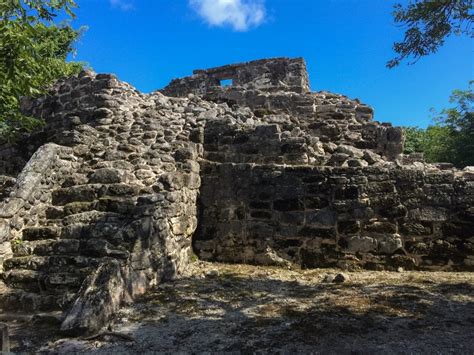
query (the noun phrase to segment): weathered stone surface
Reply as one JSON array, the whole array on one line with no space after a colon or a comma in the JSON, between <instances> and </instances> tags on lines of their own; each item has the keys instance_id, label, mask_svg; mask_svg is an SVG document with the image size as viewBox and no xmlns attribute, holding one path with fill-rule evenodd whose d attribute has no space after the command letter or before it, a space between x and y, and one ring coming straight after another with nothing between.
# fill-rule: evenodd
<instances>
[{"instance_id":1,"label":"weathered stone surface","mask_svg":"<svg viewBox=\"0 0 474 355\"><path fill-rule=\"evenodd\" d=\"M347 249L346 247L347 252L354 253L360 253L375 252L377 249L377 240L373 238L366 236L352 236L354 237L349 237L346 242L347 244Z\"/></svg>"},{"instance_id":2,"label":"weathered stone surface","mask_svg":"<svg viewBox=\"0 0 474 355\"><path fill-rule=\"evenodd\" d=\"M108 168L102 168L94 171L91 175L89 179L89 182L93 184L96 183L101 183L108 184L119 183L123 182L124 172L118 169Z\"/></svg>"},{"instance_id":3,"label":"weathered stone surface","mask_svg":"<svg viewBox=\"0 0 474 355\"><path fill-rule=\"evenodd\" d=\"M309 92L309 80L306 71L306 64L302 58L295 59L281 58L276 58L271 60L261 60L239 64L235 64L207 70L195 70L193 76L186 78L173 80L166 88L161 91L164 95L174 96L177 94L181 96L186 96L190 93L201 95L205 94L210 90L221 87L221 81L231 79L233 87L238 87L245 90L252 89L262 89L266 91L275 91L279 90L300 92Z\"/></svg>"},{"instance_id":4,"label":"weathered stone surface","mask_svg":"<svg viewBox=\"0 0 474 355\"><path fill-rule=\"evenodd\" d=\"M194 76L175 80L160 93L142 94L113 76L85 72L54 84L46 98L25 99L24 112L47 122L41 130L20 138L17 144L0 143L0 269L8 287L29 294L13 302L18 309L60 309L66 314L62 329L75 334L97 332L123 303L129 302L159 282L179 276L186 267L193 248L202 259L288 266L293 263L306 267L331 267L384 269L474 270L474 174L470 168L459 171L446 164L426 164L422 160L401 156L404 138L401 129L373 121L373 109L357 100L326 92L311 93L303 59L276 58L194 72ZM233 79L232 87L220 87L220 80Z\"/></svg>"},{"instance_id":5,"label":"weathered stone surface","mask_svg":"<svg viewBox=\"0 0 474 355\"><path fill-rule=\"evenodd\" d=\"M401 241L400 235L396 234L392 235L385 235L379 239L378 238L378 242L379 252L385 254L392 254L401 248L402 248L403 244L402 239Z\"/></svg>"},{"instance_id":6,"label":"weathered stone surface","mask_svg":"<svg viewBox=\"0 0 474 355\"><path fill-rule=\"evenodd\" d=\"M85 334L101 329L118 309L124 298L124 293L127 292L120 265L117 261L111 261L102 265L86 280L78 294L78 296L70 310L67 314L61 326L61 331L71 335Z\"/></svg>"}]
</instances>

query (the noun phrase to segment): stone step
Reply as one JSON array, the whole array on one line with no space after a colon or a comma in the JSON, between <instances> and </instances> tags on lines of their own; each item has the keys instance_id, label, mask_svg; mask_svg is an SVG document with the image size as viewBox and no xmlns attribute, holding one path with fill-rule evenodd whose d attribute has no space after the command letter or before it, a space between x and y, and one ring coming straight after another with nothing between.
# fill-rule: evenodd
<instances>
[{"instance_id":1,"label":"stone step","mask_svg":"<svg viewBox=\"0 0 474 355\"><path fill-rule=\"evenodd\" d=\"M100 197L96 200L91 202L72 202L67 204L63 206L63 216L65 217L81 213L92 211L113 212L123 214L133 214L136 209L136 198L124 197L108 196Z\"/></svg>"},{"instance_id":2,"label":"stone step","mask_svg":"<svg viewBox=\"0 0 474 355\"><path fill-rule=\"evenodd\" d=\"M86 224L82 223L73 223L62 227L61 234L61 238L68 239L78 239L82 240L95 239L103 239L108 241L115 245L123 242L123 236L121 232L129 223L128 221L105 222L99 221L95 223Z\"/></svg>"},{"instance_id":3,"label":"stone step","mask_svg":"<svg viewBox=\"0 0 474 355\"><path fill-rule=\"evenodd\" d=\"M102 188L102 185L78 185L80 186L75 186L57 189L52 192L52 204L58 206L63 206L69 203L74 202L90 202L94 201L98 198L100 189Z\"/></svg>"},{"instance_id":4,"label":"stone step","mask_svg":"<svg viewBox=\"0 0 474 355\"><path fill-rule=\"evenodd\" d=\"M98 202L97 201L94 201L90 202L72 202L64 205L62 211L63 209L63 218L68 216L86 212L97 210L97 206Z\"/></svg>"},{"instance_id":5,"label":"stone step","mask_svg":"<svg viewBox=\"0 0 474 355\"><path fill-rule=\"evenodd\" d=\"M19 257L31 255L43 256L54 255L75 255L79 254L80 244L79 240L75 239L62 239L58 240L54 239L46 239L48 240L25 241L20 242L12 244L12 249L14 257Z\"/></svg>"},{"instance_id":6,"label":"stone step","mask_svg":"<svg viewBox=\"0 0 474 355\"><path fill-rule=\"evenodd\" d=\"M62 267L70 264L67 258L62 257L77 256L92 257L115 257L125 259L129 256L129 252L123 248L117 247L123 240L119 239L115 240L110 235L110 241L99 237L94 237L86 232L79 235L74 235L76 239L68 238L70 239L49 240L15 243L12 247L14 257L5 261L5 268L9 269L10 265L32 270L49 269L55 265L50 265L50 261L56 261ZM36 258L37 257L53 258L45 260Z\"/></svg>"},{"instance_id":7,"label":"stone step","mask_svg":"<svg viewBox=\"0 0 474 355\"><path fill-rule=\"evenodd\" d=\"M22 240L27 241L49 240L58 238L60 234L60 229L56 226L42 226L40 227L30 227L23 229L22 234Z\"/></svg>"},{"instance_id":8,"label":"stone step","mask_svg":"<svg viewBox=\"0 0 474 355\"><path fill-rule=\"evenodd\" d=\"M137 209L136 202L136 198L130 197L112 197L108 196L99 198L95 207L96 210L104 212L110 212L117 213L125 215L133 215Z\"/></svg>"},{"instance_id":9,"label":"stone step","mask_svg":"<svg viewBox=\"0 0 474 355\"><path fill-rule=\"evenodd\" d=\"M61 220L62 227L80 223L83 224L110 223L120 223L131 220L131 216L127 216L119 213L93 210L91 211L83 212L67 216ZM47 221L46 223L48 224L51 222Z\"/></svg>"},{"instance_id":10,"label":"stone step","mask_svg":"<svg viewBox=\"0 0 474 355\"><path fill-rule=\"evenodd\" d=\"M4 272L2 276L6 285L11 288L24 290L25 291L36 293L60 294L66 291L71 292L77 292L85 278L92 270L85 271L78 269L74 270L74 273L69 272L43 272L21 269L15 269Z\"/></svg>"},{"instance_id":11,"label":"stone step","mask_svg":"<svg viewBox=\"0 0 474 355\"><path fill-rule=\"evenodd\" d=\"M21 270L11 270L3 273L2 277L6 285L11 288L24 290L31 292L40 292L41 288L40 285L40 281L44 274L40 272L29 270ZM4 265L5 268L6 261Z\"/></svg>"},{"instance_id":12,"label":"stone step","mask_svg":"<svg viewBox=\"0 0 474 355\"><path fill-rule=\"evenodd\" d=\"M116 224L121 225L130 223L133 219L133 215L126 215L119 213L94 210L81 212L65 216L60 219L48 219L40 221L43 227L35 227L32 229L41 228L49 228L58 230L56 236L48 239L60 238L67 239L76 239L76 237L68 237L67 227L73 225L93 226L97 224L103 225L104 224L109 224L111 225ZM43 239L39 236L36 238L32 238L32 240L39 240ZM35 231L30 233L35 233Z\"/></svg>"},{"instance_id":13,"label":"stone step","mask_svg":"<svg viewBox=\"0 0 474 355\"><path fill-rule=\"evenodd\" d=\"M30 256L16 256L5 260L3 264L4 271L8 271L18 269L28 270L33 271L46 270L49 266L49 259L46 257L37 256L33 256L29 255ZM6 274L4 272L4 277Z\"/></svg>"},{"instance_id":14,"label":"stone step","mask_svg":"<svg viewBox=\"0 0 474 355\"><path fill-rule=\"evenodd\" d=\"M102 259L78 255L74 256L59 255L41 256L30 255L30 256L13 257L5 260L3 266L5 271L18 270L27 270L41 272L77 272L86 273L90 270L99 266Z\"/></svg>"},{"instance_id":15,"label":"stone step","mask_svg":"<svg viewBox=\"0 0 474 355\"><path fill-rule=\"evenodd\" d=\"M31 313L42 312L57 312L67 308L73 301L76 294L67 292L59 295L52 294L28 292L21 290L9 288L7 291L0 294L0 312L4 317L10 312L16 312L16 316L18 312L27 312L28 317L32 317Z\"/></svg>"},{"instance_id":16,"label":"stone step","mask_svg":"<svg viewBox=\"0 0 474 355\"><path fill-rule=\"evenodd\" d=\"M106 189L106 191L105 195L110 196L126 196L130 197L133 196L137 196L143 193L149 193L149 191L148 191L141 186L132 184L116 183L118 184L113 184L105 185Z\"/></svg>"},{"instance_id":17,"label":"stone step","mask_svg":"<svg viewBox=\"0 0 474 355\"><path fill-rule=\"evenodd\" d=\"M131 197L140 195L141 191L143 187L134 184L114 183L109 185L101 184L91 184L77 185L69 187L61 188L54 190L52 194L52 204L56 206L63 206L70 203L77 202L92 202L97 200L98 198L107 196L114 197ZM145 192L149 194L149 191Z\"/></svg>"}]
</instances>

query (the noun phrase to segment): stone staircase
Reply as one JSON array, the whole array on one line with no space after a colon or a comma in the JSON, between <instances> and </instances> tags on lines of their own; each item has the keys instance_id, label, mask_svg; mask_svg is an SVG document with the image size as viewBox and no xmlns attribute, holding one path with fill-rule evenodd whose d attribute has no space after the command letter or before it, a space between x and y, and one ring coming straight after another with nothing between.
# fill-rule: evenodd
<instances>
[{"instance_id":1,"label":"stone staircase","mask_svg":"<svg viewBox=\"0 0 474 355\"><path fill-rule=\"evenodd\" d=\"M169 99L161 95L143 95L125 83L119 82L112 76L85 72L55 85L56 94L30 103L29 114L36 117L47 117L45 129L52 143L37 143L28 156L29 162L17 169L19 173L12 191L3 188L0 178L0 271L3 282L0 303L2 314L10 311L39 312L64 311L65 331L89 332L100 329L123 302L128 302L162 280L174 277L187 265L191 249L191 236L196 227L196 198L200 182L197 145L189 141L189 133L197 125L184 120L198 115L211 116L216 106L199 100ZM0 159L6 161L11 147L0 148ZM0 174L7 174L12 168L8 164L0 169ZM221 107L220 113L229 108Z\"/></svg>"},{"instance_id":2,"label":"stone staircase","mask_svg":"<svg viewBox=\"0 0 474 355\"><path fill-rule=\"evenodd\" d=\"M120 183L117 179L111 178L112 183L97 183L60 187L52 191L51 203L46 209L45 218L39 221L37 226L23 228L20 236L11 242L13 257L5 260L3 265L4 271L2 276L6 285L13 290L2 307L12 307L28 311L46 311L66 308L74 298L85 278L95 270L98 266L109 258L125 260L130 256L130 245L121 231L128 224L132 222L132 217L136 215L137 201L140 195L141 187L135 185ZM90 181L97 182L99 174L106 175L100 168L90 175ZM107 171L109 179L112 171Z\"/></svg>"}]
</instances>

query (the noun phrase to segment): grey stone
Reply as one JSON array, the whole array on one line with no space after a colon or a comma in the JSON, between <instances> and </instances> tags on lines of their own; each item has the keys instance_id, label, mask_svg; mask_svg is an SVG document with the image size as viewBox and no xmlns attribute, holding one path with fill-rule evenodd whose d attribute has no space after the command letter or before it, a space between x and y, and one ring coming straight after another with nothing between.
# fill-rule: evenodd
<instances>
[{"instance_id":1,"label":"grey stone","mask_svg":"<svg viewBox=\"0 0 474 355\"><path fill-rule=\"evenodd\" d=\"M93 172L90 177L89 180L90 183L101 183L108 184L124 182L122 180L124 175L123 171L117 169L105 168L101 168L103 169L98 169Z\"/></svg>"},{"instance_id":2,"label":"grey stone","mask_svg":"<svg viewBox=\"0 0 474 355\"><path fill-rule=\"evenodd\" d=\"M348 156L360 159L364 156L364 151L360 149L358 149L352 146L346 145L339 145L336 149L335 151L338 153L343 153L348 155Z\"/></svg>"},{"instance_id":3,"label":"grey stone","mask_svg":"<svg viewBox=\"0 0 474 355\"><path fill-rule=\"evenodd\" d=\"M376 238L378 239L378 249L380 253L387 254L391 254L403 247L403 243L399 234L395 234L393 235L386 235L380 238Z\"/></svg>"},{"instance_id":4,"label":"grey stone","mask_svg":"<svg viewBox=\"0 0 474 355\"><path fill-rule=\"evenodd\" d=\"M71 335L90 334L98 331L107 324L110 318L118 309L125 297L126 289L126 284L119 263L114 260L100 266L85 282L81 288L75 301L61 325L61 331Z\"/></svg>"},{"instance_id":5,"label":"grey stone","mask_svg":"<svg viewBox=\"0 0 474 355\"><path fill-rule=\"evenodd\" d=\"M342 95L326 92L311 92L303 59L275 58L196 71L192 77L177 79L160 92L143 94L113 76L84 72L53 84L47 96L24 100L22 106L28 116L43 118L46 125L13 143L0 142L0 264L7 286L14 291L29 291L29 296L16 299L16 308L47 308L65 311L64 331L92 333L104 326L122 303L130 302L156 284L179 276L187 267L192 246L201 259L282 266L396 269L474 270L471 256L474 231L474 174L469 167L461 172L447 164L426 164L421 157L401 156L404 138L402 129L373 121L373 108ZM233 79L231 87L220 86L223 79Z\"/></svg>"},{"instance_id":6,"label":"grey stone","mask_svg":"<svg viewBox=\"0 0 474 355\"><path fill-rule=\"evenodd\" d=\"M330 283L334 282L335 276L335 275L330 274L326 274L323 278L322 282L325 283Z\"/></svg>"},{"instance_id":7,"label":"grey stone","mask_svg":"<svg viewBox=\"0 0 474 355\"><path fill-rule=\"evenodd\" d=\"M349 237L347 240L348 245L347 247L347 251L351 253L359 253L372 252L377 250L377 240L373 238L366 236L352 236L354 237Z\"/></svg>"}]
</instances>

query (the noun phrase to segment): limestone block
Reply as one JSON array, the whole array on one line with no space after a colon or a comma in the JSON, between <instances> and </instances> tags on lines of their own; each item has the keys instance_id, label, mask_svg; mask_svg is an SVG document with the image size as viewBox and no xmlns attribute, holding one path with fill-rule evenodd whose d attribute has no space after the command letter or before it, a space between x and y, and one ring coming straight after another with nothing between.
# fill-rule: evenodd
<instances>
[{"instance_id":1,"label":"limestone block","mask_svg":"<svg viewBox=\"0 0 474 355\"><path fill-rule=\"evenodd\" d=\"M306 224L313 225L333 225L336 223L337 217L336 213L333 211L329 209L323 209L318 211L312 212L307 212L306 215Z\"/></svg>"},{"instance_id":2,"label":"limestone block","mask_svg":"<svg viewBox=\"0 0 474 355\"><path fill-rule=\"evenodd\" d=\"M346 239L347 245L346 250L351 253L357 253L376 252L378 243L376 239L366 236L353 236Z\"/></svg>"},{"instance_id":3,"label":"limestone block","mask_svg":"<svg viewBox=\"0 0 474 355\"><path fill-rule=\"evenodd\" d=\"M388 234L395 234L397 231L397 227L395 224L388 222L383 222L377 221L370 224L366 225L365 229L369 232L383 233Z\"/></svg>"},{"instance_id":4,"label":"limestone block","mask_svg":"<svg viewBox=\"0 0 474 355\"><path fill-rule=\"evenodd\" d=\"M446 221L447 217L447 210L444 208L428 207L424 207L418 210L415 215L419 218L420 221L435 221L439 222Z\"/></svg>"},{"instance_id":5,"label":"limestone block","mask_svg":"<svg viewBox=\"0 0 474 355\"><path fill-rule=\"evenodd\" d=\"M401 239L400 235L396 234L390 235L387 234L382 237L377 237L378 245L378 250L380 253L387 254L392 254L399 249L403 247L403 243Z\"/></svg>"},{"instance_id":6,"label":"limestone block","mask_svg":"<svg viewBox=\"0 0 474 355\"><path fill-rule=\"evenodd\" d=\"M360 159L364 156L364 151L362 150L349 145L340 145L335 149L336 153L343 153L348 155L348 156Z\"/></svg>"},{"instance_id":7,"label":"limestone block","mask_svg":"<svg viewBox=\"0 0 474 355\"><path fill-rule=\"evenodd\" d=\"M92 185L80 185L75 187L65 188L61 188L53 191L52 196L52 203L59 206L64 205L68 203L75 202L89 202L94 201L97 197L97 188Z\"/></svg>"},{"instance_id":8,"label":"limestone block","mask_svg":"<svg viewBox=\"0 0 474 355\"><path fill-rule=\"evenodd\" d=\"M12 218L24 205L25 201L20 198L15 197L11 198L0 206L0 218Z\"/></svg>"}]
</instances>

